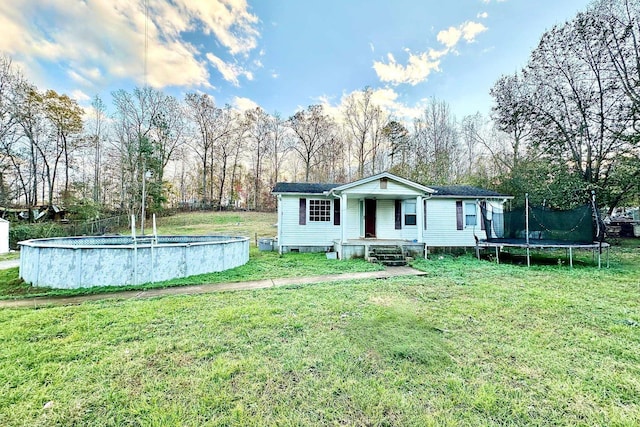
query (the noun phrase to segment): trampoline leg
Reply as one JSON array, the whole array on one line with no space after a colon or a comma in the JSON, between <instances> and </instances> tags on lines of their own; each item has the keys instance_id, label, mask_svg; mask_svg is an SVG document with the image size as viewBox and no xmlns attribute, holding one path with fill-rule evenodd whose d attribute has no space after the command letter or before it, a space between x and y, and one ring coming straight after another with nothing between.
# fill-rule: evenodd
<instances>
[{"instance_id":1,"label":"trampoline leg","mask_svg":"<svg viewBox=\"0 0 640 427\"><path fill-rule=\"evenodd\" d=\"M569 247L569 255L570 263L570 267L573 268L572 251L572 247Z\"/></svg>"},{"instance_id":2,"label":"trampoline leg","mask_svg":"<svg viewBox=\"0 0 640 427\"><path fill-rule=\"evenodd\" d=\"M476 243L476 255L478 260L480 260L480 254L479 247Z\"/></svg>"},{"instance_id":3,"label":"trampoline leg","mask_svg":"<svg viewBox=\"0 0 640 427\"><path fill-rule=\"evenodd\" d=\"M496 255L496 261L498 265L499 263L499 250L498 246L495 247Z\"/></svg>"},{"instance_id":4,"label":"trampoline leg","mask_svg":"<svg viewBox=\"0 0 640 427\"><path fill-rule=\"evenodd\" d=\"M526 250L527 256L527 266L530 267L530 249L528 246Z\"/></svg>"}]
</instances>

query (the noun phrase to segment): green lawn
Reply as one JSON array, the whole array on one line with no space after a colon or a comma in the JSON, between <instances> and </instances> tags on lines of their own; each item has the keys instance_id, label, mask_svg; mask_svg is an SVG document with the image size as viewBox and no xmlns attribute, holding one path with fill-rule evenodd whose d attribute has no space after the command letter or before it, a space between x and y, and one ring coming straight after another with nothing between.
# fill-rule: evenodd
<instances>
[{"instance_id":1,"label":"green lawn","mask_svg":"<svg viewBox=\"0 0 640 427\"><path fill-rule=\"evenodd\" d=\"M551 425L640 425L640 252L635 248L617 249L610 270L578 265L575 269L557 265L525 267L443 256L414 264L429 273L423 277L313 285L191 296L164 297L150 300L103 301L65 307L0 310L0 425L160 425Z\"/></svg>"},{"instance_id":2,"label":"green lawn","mask_svg":"<svg viewBox=\"0 0 640 427\"><path fill-rule=\"evenodd\" d=\"M255 237L275 237L277 233L277 213L266 212L194 212L158 218L157 225L158 234L181 235L221 234L233 236L243 236L250 237L252 244L255 244ZM150 234L152 225L148 222L146 232Z\"/></svg>"}]
</instances>

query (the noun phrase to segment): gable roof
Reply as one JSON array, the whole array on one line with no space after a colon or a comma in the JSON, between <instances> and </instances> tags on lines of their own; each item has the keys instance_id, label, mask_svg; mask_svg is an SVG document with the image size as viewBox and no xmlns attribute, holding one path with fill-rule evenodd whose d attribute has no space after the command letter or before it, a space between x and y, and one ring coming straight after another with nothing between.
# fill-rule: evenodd
<instances>
[{"instance_id":1,"label":"gable roof","mask_svg":"<svg viewBox=\"0 0 640 427\"><path fill-rule=\"evenodd\" d=\"M384 178L390 179L398 182L421 192L428 193L434 193L435 191L430 188L406 179L395 175L388 172L384 172L379 174L368 177L349 183L339 186L332 190L339 192L361 185Z\"/></svg>"},{"instance_id":2,"label":"gable roof","mask_svg":"<svg viewBox=\"0 0 640 427\"><path fill-rule=\"evenodd\" d=\"M271 193L277 194L282 193L307 194L322 194L329 191L334 188L338 187L341 184L313 183L299 183L277 182Z\"/></svg>"},{"instance_id":3,"label":"gable roof","mask_svg":"<svg viewBox=\"0 0 640 427\"><path fill-rule=\"evenodd\" d=\"M512 198L512 196L503 195L494 191L484 189L472 186L464 185L453 185L449 186L429 186L438 192L432 196L435 197L450 197L454 196L466 198Z\"/></svg>"},{"instance_id":4,"label":"gable roof","mask_svg":"<svg viewBox=\"0 0 640 427\"><path fill-rule=\"evenodd\" d=\"M331 192L339 192L383 178L394 180L421 192L431 194L431 197L442 198L449 198L453 197L464 198L496 198L511 199L513 196L504 195L494 191L466 185L434 186L427 187L406 179L387 172L378 174L345 184L327 183L315 183L277 182L272 191L273 194L323 194Z\"/></svg>"}]
</instances>

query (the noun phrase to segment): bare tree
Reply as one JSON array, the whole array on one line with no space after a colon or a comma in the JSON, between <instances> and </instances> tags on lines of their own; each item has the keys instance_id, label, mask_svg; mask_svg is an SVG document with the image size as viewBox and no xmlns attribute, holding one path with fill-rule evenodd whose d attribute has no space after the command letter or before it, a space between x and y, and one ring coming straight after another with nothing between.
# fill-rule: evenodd
<instances>
[{"instance_id":1,"label":"bare tree","mask_svg":"<svg viewBox=\"0 0 640 427\"><path fill-rule=\"evenodd\" d=\"M17 117L15 106L17 89L23 81L21 73L13 67L11 58L5 55L0 55L0 193L0 200L3 204L17 197L18 194L23 193L27 204L29 194L27 180L23 166L24 162L19 149L19 127L16 119ZM7 179L10 174L15 179Z\"/></svg>"},{"instance_id":2,"label":"bare tree","mask_svg":"<svg viewBox=\"0 0 640 427\"><path fill-rule=\"evenodd\" d=\"M91 122L92 131L89 138L94 151L94 163L93 186L93 199L95 203L100 203L101 199L101 178L103 137L104 137L106 114L106 106L100 97L96 95L93 99L91 105L92 107Z\"/></svg>"},{"instance_id":3,"label":"bare tree","mask_svg":"<svg viewBox=\"0 0 640 427\"><path fill-rule=\"evenodd\" d=\"M319 164L318 154L331 140L334 134L335 125L328 115L325 114L322 105L311 105L305 110L299 111L289 118L289 125L296 136L296 144L293 145L293 150L299 155L305 166L305 181L309 182L310 175L312 169Z\"/></svg>"},{"instance_id":4,"label":"bare tree","mask_svg":"<svg viewBox=\"0 0 640 427\"><path fill-rule=\"evenodd\" d=\"M245 120L247 128L246 136L248 143L248 149L251 151L250 158L252 166L252 179L253 183L252 194L252 205L253 209L260 209L260 194L264 160L265 156L269 154L271 134L271 117L259 107L255 109L245 111Z\"/></svg>"},{"instance_id":5,"label":"bare tree","mask_svg":"<svg viewBox=\"0 0 640 427\"><path fill-rule=\"evenodd\" d=\"M150 197L153 203L152 208L159 208L166 198L165 190L158 180L162 178L164 167L182 138L181 121L171 117L179 117L180 111L175 110L178 105L174 98L170 97L159 91L149 87L134 89L132 93L121 90L112 93L115 109L114 124L121 167L121 194L123 206L133 213L142 203L141 195ZM143 180L147 180L148 172L154 177L148 190L142 195Z\"/></svg>"},{"instance_id":6,"label":"bare tree","mask_svg":"<svg viewBox=\"0 0 640 427\"><path fill-rule=\"evenodd\" d=\"M457 162L459 158L459 143L457 123L446 102L432 99L426 107L421 118L414 121L414 145L417 158L416 164L412 174L413 178L420 181L438 184L450 184L456 181L458 174Z\"/></svg>"},{"instance_id":7,"label":"bare tree","mask_svg":"<svg viewBox=\"0 0 640 427\"><path fill-rule=\"evenodd\" d=\"M361 178L367 174L375 174L379 160L378 155L381 150L380 146L383 141L383 130L387 122L387 116L381 108L373 103L372 97L373 91L369 86L361 92L355 92L349 95L346 99L343 113L345 121L345 129L355 154L357 166L356 178Z\"/></svg>"},{"instance_id":8,"label":"bare tree","mask_svg":"<svg viewBox=\"0 0 640 427\"><path fill-rule=\"evenodd\" d=\"M80 145L82 141L80 137L83 127L82 117L84 113L83 109L78 105L76 101L63 94L58 94L52 90L47 90L43 97L43 104L44 114L51 126L52 140L55 139L54 145L57 159L62 156L64 163L64 199L69 197L70 169L71 166L70 161L71 155ZM52 183L55 182L58 160L54 164ZM49 197L49 203L51 203L53 196L51 187Z\"/></svg>"},{"instance_id":9,"label":"bare tree","mask_svg":"<svg viewBox=\"0 0 640 427\"><path fill-rule=\"evenodd\" d=\"M223 109L216 107L212 98L206 94L187 93L185 100L187 107L187 113L192 123L195 127L197 136L193 140L192 148L200 160L201 164L201 193L203 199L213 199L213 190L214 164L216 160L213 155L221 150L225 152L225 147L219 147L226 142L234 131L233 126L233 115L228 106ZM227 172L224 166L222 174ZM220 190L219 197L223 194ZM206 183L209 178L210 184Z\"/></svg>"},{"instance_id":10,"label":"bare tree","mask_svg":"<svg viewBox=\"0 0 640 427\"><path fill-rule=\"evenodd\" d=\"M270 154L270 162L272 173L270 180L270 185L272 186L279 181L282 167L285 157L291 149L292 141L291 129L286 125L286 121L282 119L278 113L276 113L270 117L270 133L268 153Z\"/></svg>"}]
</instances>

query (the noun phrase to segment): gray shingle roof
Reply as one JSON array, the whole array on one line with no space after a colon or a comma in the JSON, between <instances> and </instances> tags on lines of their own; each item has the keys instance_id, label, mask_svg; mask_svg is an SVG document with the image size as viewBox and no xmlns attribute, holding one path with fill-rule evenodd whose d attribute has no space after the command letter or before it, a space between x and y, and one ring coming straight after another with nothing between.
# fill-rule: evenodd
<instances>
[{"instance_id":1,"label":"gray shingle roof","mask_svg":"<svg viewBox=\"0 0 640 427\"><path fill-rule=\"evenodd\" d=\"M433 196L450 196L473 197L494 197L498 198L505 197L509 197L496 192L476 187L464 185L454 185L450 186L427 186L437 191L437 193Z\"/></svg>"},{"instance_id":2,"label":"gray shingle roof","mask_svg":"<svg viewBox=\"0 0 640 427\"><path fill-rule=\"evenodd\" d=\"M427 187L437 191L433 196L437 197L440 196L476 197L493 197L497 198L510 197L493 191L471 186L463 185L441 186L432 186L428 185ZM342 185L333 183L300 183L278 182L272 190L273 193L289 193L312 194L321 194Z\"/></svg>"},{"instance_id":3,"label":"gray shingle roof","mask_svg":"<svg viewBox=\"0 0 640 427\"><path fill-rule=\"evenodd\" d=\"M275 186L272 191L274 193L294 193L317 194L321 194L334 188L342 184L329 183L331 184L323 183L298 183L278 182Z\"/></svg>"}]
</instances>

